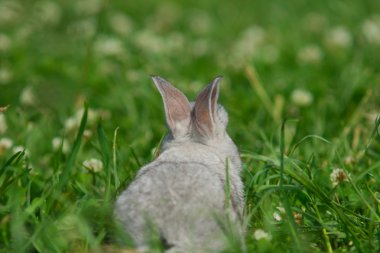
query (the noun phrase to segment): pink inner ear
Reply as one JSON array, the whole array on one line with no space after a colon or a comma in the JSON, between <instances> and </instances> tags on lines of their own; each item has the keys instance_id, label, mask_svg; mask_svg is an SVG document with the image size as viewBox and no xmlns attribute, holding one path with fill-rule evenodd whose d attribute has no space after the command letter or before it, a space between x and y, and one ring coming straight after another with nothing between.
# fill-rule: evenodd
<instances>
[{"instance_id":1,"label":"pink inner ear","mask_svg":"<svg viewBox=\"0 0 380 253\"><path fill-rule=\"evenodd\" d=\"M212 86L212 92L210 98L210 105L212 114L211 118L213 121L216 114L217 107L217 103L219 92L219 86L216 84Z\"/></svg>"},{"instance_id":2,"label":"pink inner ear","mask_svg":"<svg viewBox=\"0 0 380 253\"><path fill-rule=\"evenodd\" d=\"M162 89L163 87L164 98L163 96L167 117L170 122L169 124L172 125L176 122L184 121L190 117L190 105L186 97L180 92L172 88L167 86L163 86Z\"/></svg>"},{"instance_id":3,"label":"pink inner ear","mask_svg":"<svg viewBox=\"0 0 380 253\"><path fill-rule=\"evenodd\" d=\"M174 137L176 137L185 133L188 131L188 126L190 122L190 117L191 107L189 102L185 95L180 91L174 87L167 81L159 77L153 77L153 81L159 90L161 95L163 99L165 110L167 124L171 131Z\"/></svg>"},{"instance_id":4,"label":"pink inner ear","mask_svg":"<svg viewBox=\"0 0 380 253\"><path fill-rule=\"evenodd\" d=\"M213 83L209 85L198 95L194 108L194 112L193 119L195 123L196 128L201 135L208 136L212 135L214 131L215 121L214 117L216 112L218 95L219 93L218 86L218 82L221 78L218 78L213 81Z\"/></svg>"},{"instance_id":5,"label":"pink inner ear","mask_svg":"<svg viewBox=\"0 0 380 253\"><path fill-rule=\"evenodd\" d=\"M206 131L207 132L211 131L212 129L212 122L210 110L210 103L209 94L211 90L211 85L210 85L204 89L198 96L196 100L195 107L194 106L195 121L202 132Z\"/></svg>"}]
</instances>

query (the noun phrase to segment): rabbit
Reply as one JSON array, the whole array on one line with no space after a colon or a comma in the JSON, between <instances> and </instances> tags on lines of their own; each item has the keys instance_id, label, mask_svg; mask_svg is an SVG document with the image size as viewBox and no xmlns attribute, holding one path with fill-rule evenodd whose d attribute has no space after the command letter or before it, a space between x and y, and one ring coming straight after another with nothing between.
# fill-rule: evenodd
<instances>
[{"instance_id":1,"label":"rabbit","mask_svg":"<svg viewBox=\"0 0 380 253\"><path fill-rule=\"evenodd\" d=\"M166 121L169 132L162 142L159 155L154 161L142 167L135 178L116 200L115 209L115 214L121 225L133 240L138 250L144 252L149 250L152 231L157 233L167 252L206 252L223 250L226 246L226 240L222 224L226 217L226 209L229 205L230 219L236 224L241 224L244 209L243 186L240 176L241 162L237 147L227 133L226 128L228 121L228 116L225 110L218 102L220 77L216 77L197 97L195 102L189 102L185 95L160 76L152 76L153 81L162 97L165 111ZM229 182L229 195L226 194L226 182ZM226 171L228 171L228 180L226 180Z\"/></svg>"}]
</instances>

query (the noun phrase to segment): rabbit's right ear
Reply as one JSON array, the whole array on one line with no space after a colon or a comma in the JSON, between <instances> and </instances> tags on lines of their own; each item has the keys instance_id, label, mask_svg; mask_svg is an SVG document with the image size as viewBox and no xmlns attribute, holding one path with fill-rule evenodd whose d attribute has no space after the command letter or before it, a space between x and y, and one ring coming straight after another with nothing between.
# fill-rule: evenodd
<instances>
[{"instance_id":1,"label":"rabbit's right ear","mask_svg":"<svg viewBox=\"0 0 380 253\"><path fill-rule=\"evenodd\" d=\"M219 93L219 82L223 78L219 76L214 79L211 84L208 85L198 96L195 103L193 111L193 118L195 125L195 127L199 133L203 136L212 137L210 136L215 136L216 132L216 117L217 105Z\"/></svg>"},{"instance_id":2,"label":"rabbit's right ear","mask_svg":"<svg viewBox=\"0 0 380 253\"><path fill-rule=\"evenodd\" d=\"M169 128L174 138L182 137L188 134L190 125L191 117L191 106L188 100L184 94L180 91L174 87L166 80L158 76L153 76L152 79L154 83L158 89L162 97L164 105L166 117L166 121Z\"/></svg>"}]
</instances>

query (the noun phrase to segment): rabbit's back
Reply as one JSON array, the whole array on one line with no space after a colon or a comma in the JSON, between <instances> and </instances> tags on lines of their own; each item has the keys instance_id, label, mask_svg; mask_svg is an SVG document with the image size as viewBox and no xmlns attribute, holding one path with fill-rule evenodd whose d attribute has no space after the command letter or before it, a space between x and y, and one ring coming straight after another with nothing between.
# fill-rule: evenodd
<instances>
[{"instance_id":1,"label":"rabbit's back","mask_svg":"<svg viewBox=\"0 0 380 253\"><path fill-rule=\"evenodd\" d=\"M138 244L145 245L144 238L148 238L154 226L165 242L169 245L185 247L189 244L207 245L213 240L213 248L221 246L221 231L216 221L217 217L223 214L225 202L224 185L223 179L210 167L199 162L164 162L156 161L143 168L137 177L117 200L117 213L125 228Z\"/></svg>"}]
</instances>

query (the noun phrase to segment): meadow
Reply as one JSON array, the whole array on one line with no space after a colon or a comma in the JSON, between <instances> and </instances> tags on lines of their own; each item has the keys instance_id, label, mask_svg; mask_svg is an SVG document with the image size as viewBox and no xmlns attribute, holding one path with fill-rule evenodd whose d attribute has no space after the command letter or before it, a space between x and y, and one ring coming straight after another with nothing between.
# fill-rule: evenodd
<instances>
[{"instance_id":1,"label":"meadow","mask_svg":"<svg viewBox=\"0 0 380 253\"><path fill-rule=\"evenodd\" d=\"M227 237L231 243L230 252L380 252L380 2L375 0L317 1L295 0L184 1L68 0L0 0L0 252L126 252L134 246L113 220L113 201L134 177L138 169L156 157L160 141L166 133L162 100L150 78L152 74L164 77L181 90L191 99L218 74L223 76L219 102L224 105L230 116L228 132L239 148L243 162L243 177L246 200L246 238L236 238L232 232ZM151 252L162 252L158 244Z\"/></svg>"}]
</instances>

